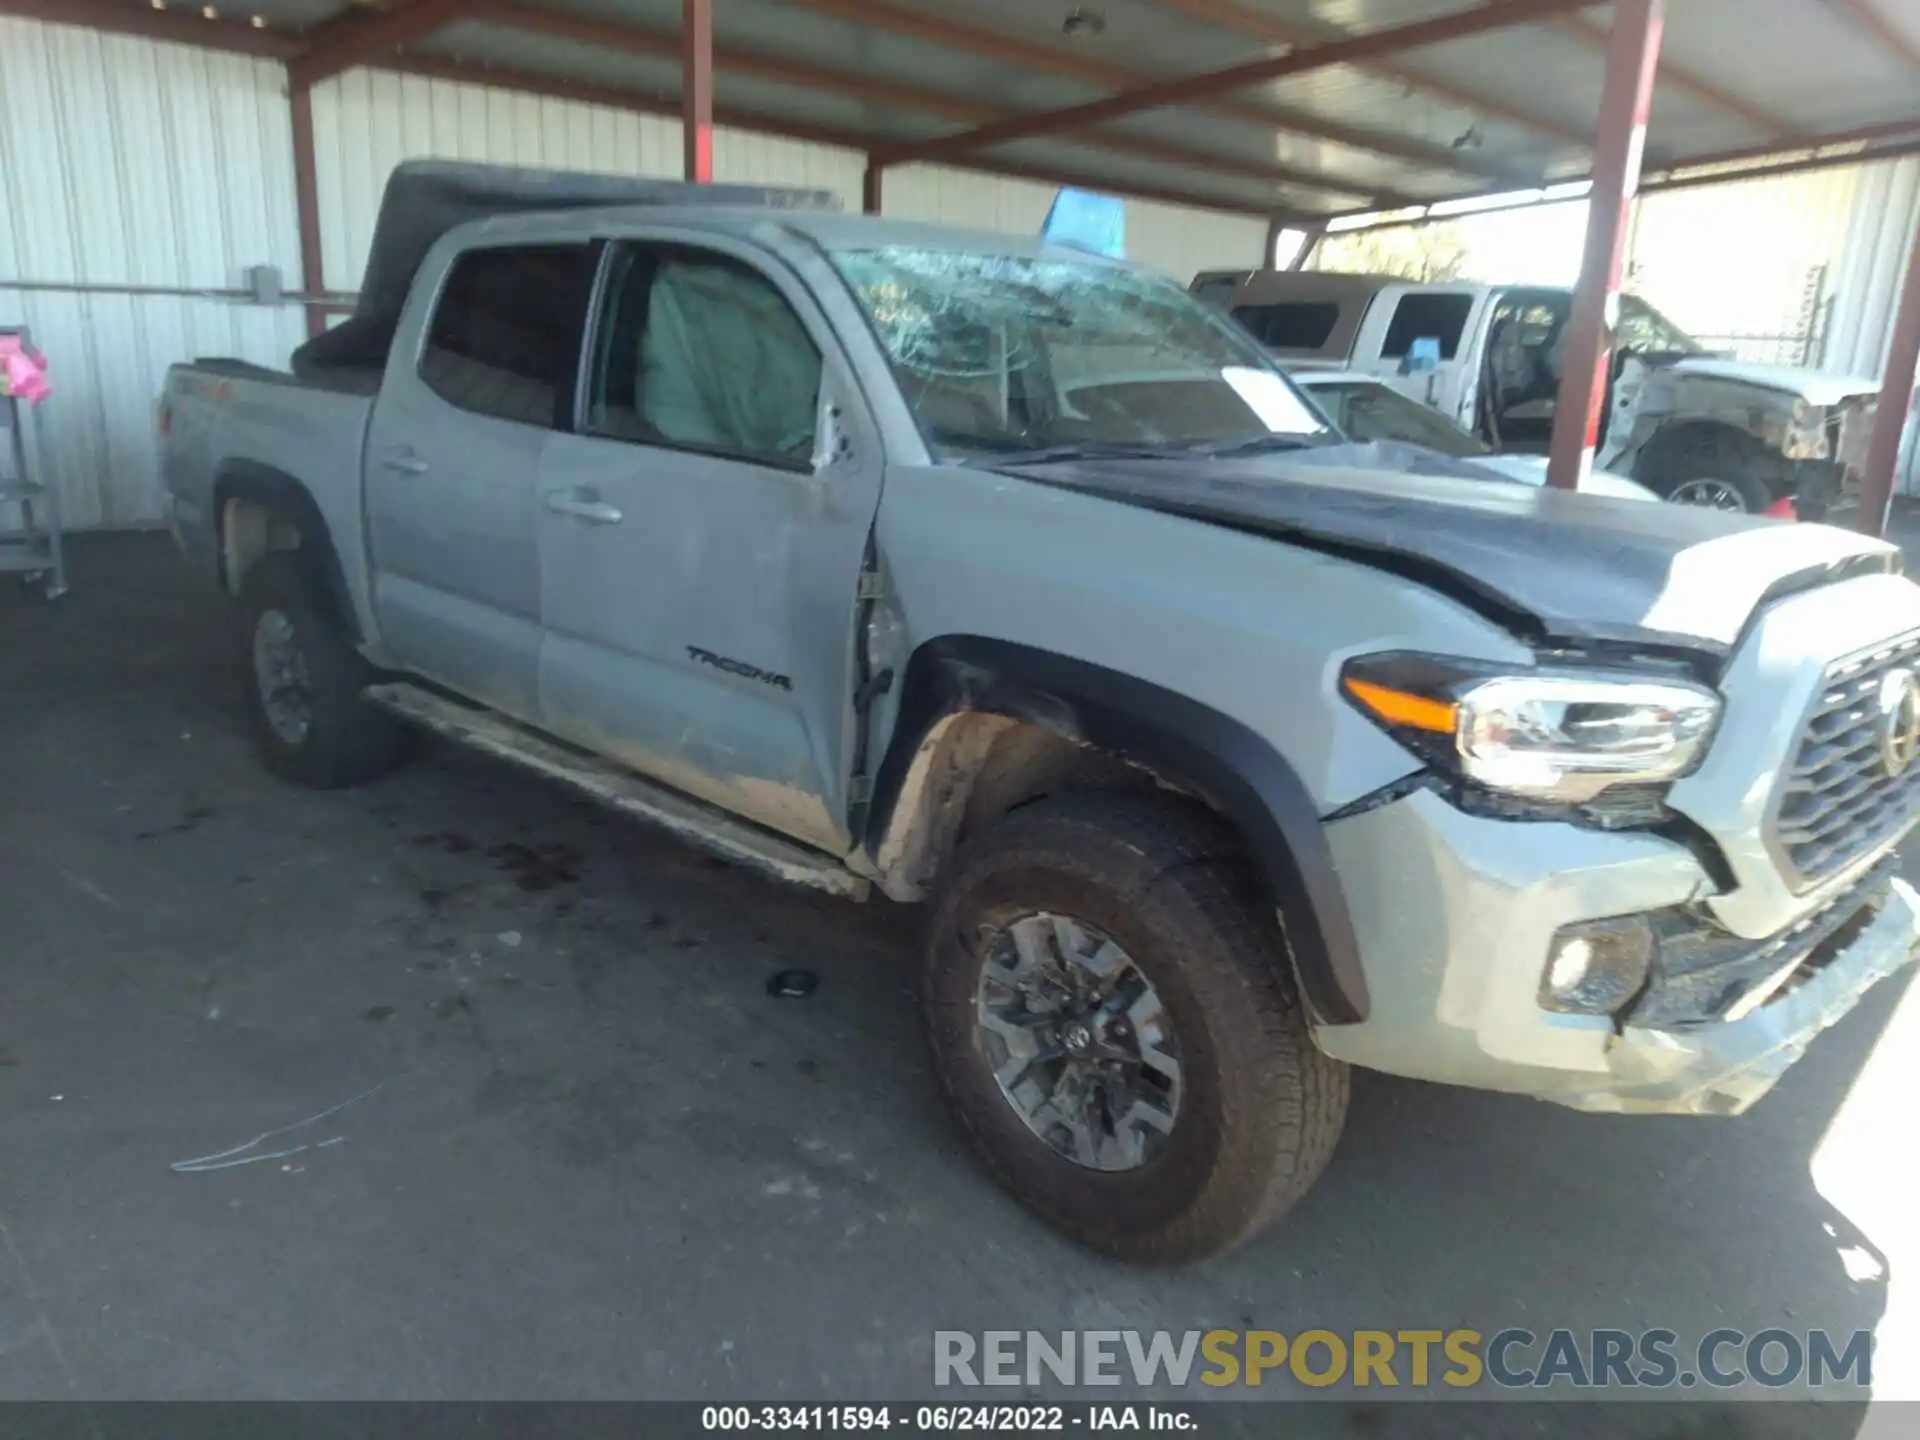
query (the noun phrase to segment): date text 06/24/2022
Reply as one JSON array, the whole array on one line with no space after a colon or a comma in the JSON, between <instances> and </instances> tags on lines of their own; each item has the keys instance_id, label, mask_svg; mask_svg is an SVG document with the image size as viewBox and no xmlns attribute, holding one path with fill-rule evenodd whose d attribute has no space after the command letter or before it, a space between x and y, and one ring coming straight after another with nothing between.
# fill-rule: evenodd
<instances>
[{"instance_id":1,"label":"date text 06/24/2022","mask_svg":"<svg viewBox=\"0 0 1920 1440\"><path fill-rule=\"evenodd\" d=\"M702 1431L746 1433L800 1432L845 1433L890 1432L897 1427L909 1435L957 1433L1003 1434L1126 1431L1175 1434L1196 1432L1200 1425L1191 1409L1169 1404L1060 1405L1056 1404L959 1404L905 1405L709 1405L701 1410Z\"/></svg>"}]
</instances>

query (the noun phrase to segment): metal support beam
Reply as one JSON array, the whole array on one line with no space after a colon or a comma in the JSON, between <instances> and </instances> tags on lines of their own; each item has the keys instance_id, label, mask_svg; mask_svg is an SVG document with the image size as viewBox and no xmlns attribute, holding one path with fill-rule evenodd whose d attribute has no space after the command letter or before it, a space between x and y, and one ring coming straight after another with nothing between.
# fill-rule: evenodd
<instances>
[{"instance_id":1,"label":"metal support beam","mask_svg":"<svg viewBox=\"0 0 1920 1440\"><path fill-rule=\"evenodd\" d=\"M1384 63L1362 67L1365 71L1430 96L1481 118L1498 119L1534 133L1585 147L1591 137L1584 128L1559 116L1550 116L1483 89L1467 89L1400 66ZM1159 0L1163 4L1192 15L1204 21L1270 45L1294 46L1318 40L1339 39L1340 27L1308 18L1285 18L1266 8L1255 8L1242 0Z\"/></svg>"},{"instance_id":2,"label":"metal support beam","mask_svg":"<svg viewBox=\"0 0 1920 1440\"><path fill-rule=\"evenodd\" d=\"M294 88L307 88L351 68L381 59L465 16L469 0L413 0L406 4L321 28L310 47L287 63L289 81Z\"/></svg>"},{"instance_id":3,"label":"metal support beam","mask_svg":"<svg viewBox=\"0 0 1920 1440\"><path fill-rule=\"evenodd\" d=\"M1687 96L1743 120L1760 132L1787 141L1800 138L1791 126L1783 123L1779 115L1767 106L1740 94L1670 60L1662 60L1657 79L1659 89ZM1563 30L1583 43L1604 51L1610 42L1606 25L1575 14L1557 22Z\"/></svg>"},{"instance_id":4,"label":"metal support beam","mask_svg":"<svg viewBox=\"0 0 1920 1440\"><path fill-rule=\"evenodd\" d=\"M711 0L683 0L682 111L685 180L707 185L713 183L713 49Z\"/></svg>"},{"instance_id":5,"label":"metal support beam","mask_svg":"<svg viewBox=\"0 0 1920 1440\"><path fill-rule=\"evenodd\" d=\"M1591 7L1599 0L1485 0L1466 10L1336 40L1296 47L1286 53L1211 72L1139 85L1101 99L1057 110L1017 117L931 140L904 143L881 152L888 162L940 159L1024 139L1078 129L1154 109L1215 99L1224 92L1342 64L1364 64L1424 46L1457 40L1512 25L1543 21Z\"/></svg>"},{"instance_id":6,"label":"metal support beam","mask_svg":"<svg viewBox=\"0 0 1920 1440\"><path fill-rule=\"evenodd\" d=\"M979 125L1007 118L1005 111L973 99L820 65L789 56L717 42L712 53L716 71L846 97L874 107L929 115L962 124ZM1412 203L1411 198L1389 190L1354 184L1319 170L1129 134L1092 133L1071 137L1076 147L1103 151L1183 169L1294 185L1332 195L1372 194L1372 202L1383 207ZM611 52L680 59L682 37L577 13L509 0L472 0L471 19Z\"/></svg>"},{"instance_id":7,"label":"metal support beam","mask_svg":"<svg viewBox=\"0 0 1920 1440\"><path fill-rule=\"evenodd\" d=\"M555 77L521 69L474 64L431 55L409 54L374 63L372 68L591 104L638 113L678 118L682 113L677 99L665 98L654 92ZM1019 162L991 156L957 160L957 168L1160 201L1175 206L1265 217L1270 209L1228 195L1120 180L1109 174L1096 174L1069 166ZM811 124L768 112L716 103L713 115L717 124L848 150L864 151L872 144L872 136L831 126Z\"/></svg>"},{"instance_id":8,"label":"metal support beam","mask_svg":"<svg viewBox=\"0 0 1920 1440\"><path fill-rule=\"evenodd\" d=\"M928 10L890 0L790 0L799 7L858 27L862 33L885 32L958 53L977 55L1001 67L1063 77L1111 90L1125 90L1154 77L1085 51L1016 38L999 30L964 24ZM1531 183L1538 175L1526 176L1501 161L1400 134L1349 123L1268 100L1228 100L1205 103L1207 113L1267 132L1277 131L1328 140L1357 150L1394 157L1426 168L1481 175L1515 184Z\"/></svg>"},{"instance_id":9,"label":"metal support beam","mask_svg":"<svg viewBox=\"0 0 1920 1440\"><path fill-rule=\"evenodd\" d=\"M1308 227L1306 239L1287 268L1291 271L1297 272L1306 270L1326 237L1327 228L1323 225Z\"/></svg>"},{"instance_id":10,"label":"metal support beam","mask_svg":"<svg viewBox=\"0 0 1920 1440\"><path fill-rule=\"evenodd\" d=\"M1582 270L1566 325L1562 379L1554 418L1547 484L1575 490L1590 472L1603 415L1611 352L1611 337L1629 242L1633 200L1637 190L1663 32L1665 0L1617 0L1594 150L1594 177Z\"/></svg>"},{"instance_id":11,"label":"metal support beam","mask_svg":"<svg viewBox=\"0 0 1920 1440\"><path fill-rule=\"evenodd\" d=\"M874 162L870 157L867 162L862 181L862 214L879 216L883 211L883 195L884 167Z\"/></svg>"},{"instance_id":12,"label":"metal support beam","mask_svg":"<svg viewBox=\"0 0 1920 1440\"><path fill-rule=\"evenodd\" d=\"M317 189L317 176L310 88L294 84L289 91L297 225L301 251L302 287L308 296L318 296L325 291L324 269ZM309 339L325 330L326 307L309 302L305 311Z\"/></svg>"},{"instance_id":13,"label":"metal support beam","mask_svg":"<svg viewBox=\"0 0 1920 1440\"><path fill-rule=\"evenodd\" d=\"M1894 322L1889 355L1864 472L1856 526L1869 535L1884 535L1905 423L1911 410L1920 358L1920 229L1914 237L1907 275Z\"/></svg>"}]
</instances>

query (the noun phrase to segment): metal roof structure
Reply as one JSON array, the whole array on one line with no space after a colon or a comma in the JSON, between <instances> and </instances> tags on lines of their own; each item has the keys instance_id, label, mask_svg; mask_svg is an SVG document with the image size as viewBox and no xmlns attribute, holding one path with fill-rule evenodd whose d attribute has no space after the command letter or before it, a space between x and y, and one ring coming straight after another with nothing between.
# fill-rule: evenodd
<instances>
[{"instance_id":1,"label":"metal roof structure","mask_svg":"<svg viewBox=\"0 0 1920 1440\"><path fill-rule=\"evenodd\" d=\"M1416 219L1592 190L1582 274L1570 314L1548 483L1571 488L1591 462L1602 413L1610 315L1620 284L1635 193L1920 152L1920 0L1508 0L547 0L241 0L243 16L202 0L0 0L0 12L277 58L286 65L303 278L310 334L338 304L325 294L311 104L314 85L362 65L681 117L686 179L713 181L713 126L731 125L865 153L862 209L879 214L887 168L930 161L1267 218L1271 229ZM1920 349L1920 242L1894 321L1889 366L1864 473L1861 527L1882 530Z\"/></svg>"},{"instance_id":2,"label":"metal roof structure","mask_svg":"<svg viewBox=\"0 0 1920 1440\"><path fill-rule=\"evenodd\" d=\"M923 0L712 0L715 120L865 151L881 166L925 159L1305 223L1555 187L1587 176L1612 6L1599 0ZM1680 0L1669 14L1646 153L1644 189L1920 150L1920 0ZM681 106L683 0L219 0L203 8L189 0L0 0L0 10L285 58L296 89L360 64L672 113Z\"/></svg>"}]
</instances>

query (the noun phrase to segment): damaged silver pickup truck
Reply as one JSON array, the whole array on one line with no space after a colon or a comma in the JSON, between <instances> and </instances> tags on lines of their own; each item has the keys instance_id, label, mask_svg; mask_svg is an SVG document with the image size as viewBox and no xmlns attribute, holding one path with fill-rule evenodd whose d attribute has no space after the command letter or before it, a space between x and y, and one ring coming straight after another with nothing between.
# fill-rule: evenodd
<instances>
[{"instance_id":1,"label":"damaged silver pickup truck","mask_svg":"<svg viewBox=\"0 0 1920 1440\"><path fill-rule=\"evenodd\" d=\"M1187 1261L1246 1239L1310 1187L1337 1143L1353 1065L1615 1112L1735 1114L1755 1102L1820 1031L1913 955L1920 913L1892 858L1920 807L1920 595L1889 546L1834 529L1508 485L1342 441L1246 334L1166 280L1067 249L632 182L413 165L393 178L358 314L296 355L296 375L210 360L174 367L163 395L164 472L184 548L235 600L252 732L275 771L314 787L370 780L401 758L403 726L424 725L550 775L779 879L928 905L920 987L938 1081L990 1170L1025 1204L1084 1243L1137 1261Z\"/></svg>"}]
</instances>

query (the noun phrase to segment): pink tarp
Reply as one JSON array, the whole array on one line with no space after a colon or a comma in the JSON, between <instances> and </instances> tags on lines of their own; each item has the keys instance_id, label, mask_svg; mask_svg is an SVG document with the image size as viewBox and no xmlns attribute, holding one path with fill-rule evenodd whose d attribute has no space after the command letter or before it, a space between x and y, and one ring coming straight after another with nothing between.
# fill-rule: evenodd
<instances>
[{"instance_id":1,"label":"pink tarp","mask_svg":"<svg viewBox=\"0 0 1920 1440\"><path fill-rule=\"evenodd\" d=\"M18 336L0 336L0 396L10 395L37 405L51 393L51 387L46 377L46 361L43 353L22 343Z\"/></svg>"}]
</instances>

